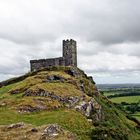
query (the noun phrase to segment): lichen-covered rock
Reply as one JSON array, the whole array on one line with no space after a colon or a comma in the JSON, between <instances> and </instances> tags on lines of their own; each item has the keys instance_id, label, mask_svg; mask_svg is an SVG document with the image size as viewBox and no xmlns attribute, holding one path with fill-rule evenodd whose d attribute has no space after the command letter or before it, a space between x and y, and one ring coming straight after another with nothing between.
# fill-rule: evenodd
<instances>
[{"instance_id":1,"label":"lichen-covered rock","mask_svg":"<svg viewBox=\"0 0 140 140\"><path fill-rule=\"evenodd\" d=\"M64 71L66 72L66 73L74 77L80 77L81 75L81 74L78 70L77 72L77 68L76 70L74 67Z\"/></svg>"},{"instance_id":2,"label":"lichen-covered rock","mask_svg":"<svg viewBox=\"0 0 140 140\"><path fill-rule=\"evenodd\" d=\"M20 128L24 126L24 123L23 122L19 122L21 123L12 124L7 127L7 129L11 129Z\"/></svg>"},{"instance_id":3,"label":"lichen-covered rock","mask_svg":"<svg viewBox=\"0 0 140 140\"><path fill-rule=\"evenodd\" d=\"M63 128L56 124L50 124L52 125L48 125L47 129L46 127L40 139L41 140L53 137L55 137L61 134L64 134L64 130L62 129Z\"/></svg>"},{"instance_id":4,"label":"lichen-covered rock","mask_svg":"<svg viewBox=\"0 0 140 140\"><path fill-rule=\"evenodd\" d=\"M74 106L75 104L79 102L81 97L76 96L72 96L68 97L70 96L66 97L68 96L61 97L63 96L59 96L53 93L49 93L49 92L42 89L39 89L34 91L30 89L26 91L23 96L33 96L48 97L52 99L52 100L56 100L62 103L62 104L66 104L70 107Z\"/></svg>"},{"instance_id":5,"label":"lichen-covered rock","mask_svg":"<svg viewBox=\"0 0 140 140\"><path fill-rule=\"evenodd\" d=\"M75 136L74 134L69 132L70 131L65 131L62 127L56 124L51 124L46 127L48 128L45 128L43 133L41 137L40 136L40 140L46 140L50 139L55 140L57 139L62 140L60 139L65 140L77 140L76 134Z\"/></svg>"},{"instance_id":6,"label":"lichen-covered rock","mask_svg":"<svg viewBox=\"0 0 140 140\"><path fill-rule=\"evenodd\" d=\"M46 77L45 82L54 82L58 81L63 82L66 80L64 77L57 75L49 75L51 76L47 76L47 79Z\"/></svg>"},{"instance_id":7,"label":"lichen-covered rock","mask_svg":"<svg viewBox=\"0 0 140 140\"><path fill-rule=\"evenodd\" d=\"M18 108L18 112L21 113L26 113L35 112L43 110L43 109L42 109L38 107L33 107L30 105L23 105L25 106L21 106ZM44 110L45 110L46 109L44 109Z\"/></svg>"},{"instance_id":8,"label":"lichen-covered rock","mask_svg":"<svg viewBox=\"0 0 140 140\"><path fill-rule=\"evenodd\" d=\"M86 117L91 119L95 121L97 121L101 120L103 116L101 115L103 115L102 111L102 107L96 102L94 98L92 98L89 102L83 101L79 103L79 104L75 106L76 111L78 111L85 115Z\"/></svg>"}]
</instances>

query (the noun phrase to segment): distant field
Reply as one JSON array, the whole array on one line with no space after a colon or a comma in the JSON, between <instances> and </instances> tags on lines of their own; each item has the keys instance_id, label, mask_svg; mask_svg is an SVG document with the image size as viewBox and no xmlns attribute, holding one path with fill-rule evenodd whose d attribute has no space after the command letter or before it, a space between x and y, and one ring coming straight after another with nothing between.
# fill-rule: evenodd
<instances>
[{"instance_id":1,"label":"distant field","mask_svg":"<svg viewBox=\"0 0 140 140\"><path fill-rule=\"evenodd\" d=\"M117 103L125 112L130 113L128 114L140 121L140 101L139 103L140 99L140 84L114 84L112 85L106 84L104 85L98 85L99 91L102 91L100 92L104 94L103 95L109 98L113 103ZM124 102L128 103L128 105L122 104L120 103Z\"/></svg>"},{"instance_id":2,"label":"distant field","mask_svg":"<svg viewBox=\"0 0 140 140\"><path fill-rule=\"evenodd\" d=\"M104 92L104 95L107 96L118 94L120 94L120 92Z\"/></svg>"},{"instance_id":3,"label":"distant field","mask_svg":"<svg viewBox=\"0 0 140 140\"><path fill-rule=\"evenodd\" d=\"M125 102L130 103L135 103L139 101L140 100L140 96L128 96L126 97L119 97L110 99L112 102L117 103Z\"/></svg>"}]
</instances>

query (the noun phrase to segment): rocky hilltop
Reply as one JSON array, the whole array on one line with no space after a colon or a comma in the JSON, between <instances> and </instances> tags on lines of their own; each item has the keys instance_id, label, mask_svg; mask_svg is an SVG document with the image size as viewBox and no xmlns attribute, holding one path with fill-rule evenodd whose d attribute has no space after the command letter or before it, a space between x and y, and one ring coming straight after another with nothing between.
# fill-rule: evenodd
<instances>
[{"instance_id":1,"label":"rocky hilltop","mask_svg":"<svg viewBox=\"0 0 140 140\"><path fill-rule=\"evenodd\" d=\"M118 109L105 97L99 93L96 87L95 83L92 78L87 76L84 72L77 68L73 67L53 67L44 69L37 71L28 73L22 76L5 81L0 83L0 140L45 140L49 139L54 140L109 140L140 140L140 127L139 122L135 121L127 116L122 111Z\"/></svg>"}]
</instances>

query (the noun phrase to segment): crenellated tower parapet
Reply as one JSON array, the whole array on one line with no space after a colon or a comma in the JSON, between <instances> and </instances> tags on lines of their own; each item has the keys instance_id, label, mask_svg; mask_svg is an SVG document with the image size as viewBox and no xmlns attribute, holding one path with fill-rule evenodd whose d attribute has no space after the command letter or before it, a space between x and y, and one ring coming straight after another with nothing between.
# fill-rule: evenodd
<instances>
[{"instance_id":1,"label":"crenellated tower parapet","mask_svg":"<svg viewBox=\"0 0 140 140\"><path fill-rule=\"evenodd\" d=\"M68 38L67 40L63 40L63 46L73 45L76 46L77 44L77 42L75 40L71 39L69 40Z\"/></svg>"}]
</instances>

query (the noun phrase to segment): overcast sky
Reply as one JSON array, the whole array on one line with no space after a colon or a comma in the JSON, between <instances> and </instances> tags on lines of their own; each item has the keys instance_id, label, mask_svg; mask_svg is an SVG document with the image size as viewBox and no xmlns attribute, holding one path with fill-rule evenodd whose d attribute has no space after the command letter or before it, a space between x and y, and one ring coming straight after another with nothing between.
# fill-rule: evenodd
<instances>
[{"instance_id":1,"label":"overcast sky","mask_svg":"<svg viewBox=\"0 0 140 140\"><path fill-rule=\"evenodd\" d=\"M78 66L90 75L92 75L96 83L140 83L140 0L0 0L0 81L4 80L8 78L23 74L29 71L29 59L36 59L54 57L62 56L62 40L64 39L71 38L77 40L78 48Z\"/></svg>"}]
</instances>

